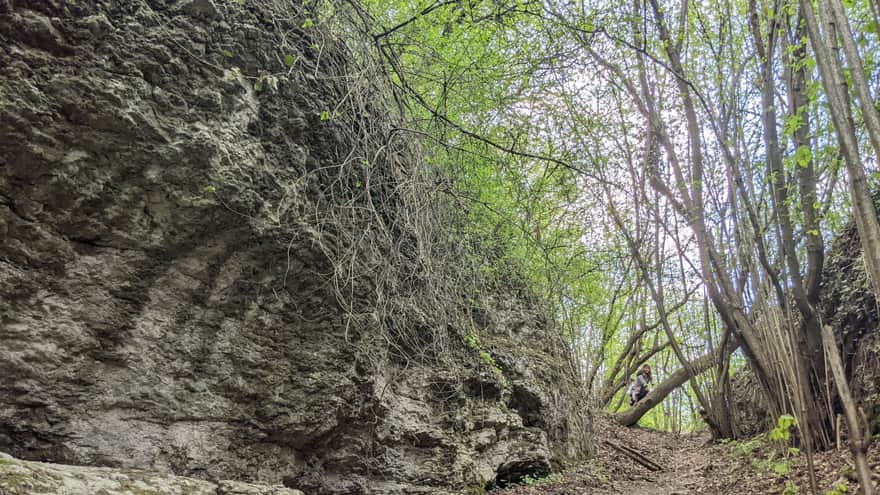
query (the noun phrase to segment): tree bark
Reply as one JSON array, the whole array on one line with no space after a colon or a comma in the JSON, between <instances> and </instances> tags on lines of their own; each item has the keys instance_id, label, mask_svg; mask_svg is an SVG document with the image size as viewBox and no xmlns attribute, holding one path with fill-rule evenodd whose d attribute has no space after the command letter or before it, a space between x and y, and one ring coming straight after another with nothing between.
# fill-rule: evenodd
<instances>
[{"instance_id":1,"label":"tree bark","mask_svg":"<svg viewBox=\"0 0 880 495\"><path fill-rule=\"evenodd\" d=\"M854 457L857 472L860 482L860 491L862 495L873 495L874 492L871 469L867 459L867 452L871 442L871 436L863 427L860 412L852 396L845 374L842 362L831 326L824 325L822 331L822 335L826 354L843 407L849 435L849 445Z\"/></svg>"}]
</instances>

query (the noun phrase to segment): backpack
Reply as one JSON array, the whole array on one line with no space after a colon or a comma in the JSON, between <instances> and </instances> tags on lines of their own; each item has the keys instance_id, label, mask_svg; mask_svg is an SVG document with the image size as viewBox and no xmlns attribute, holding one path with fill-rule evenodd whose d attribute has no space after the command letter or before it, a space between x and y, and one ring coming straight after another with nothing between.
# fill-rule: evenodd
<instances>
[{"instance_id":1,"label":"backpack","mask_svg":"<svg viewBox=\"0 0 880 495\"><path fill-rule=\"evenodd\" d=\"M637 378L630 381L629 387L627 389L627 394L630 398L630 405L633 405L645 395L642 392L642 387Z\"/></svg>"},{"instance_id":2,"label":"backpack","mask_svg":"<svg viewBox=\"0 0 880 495\"><path fill-rule=\"evenodd\" d=\"M643 399L649 392L648 386L649 380L642 377L644 376L640 373L637 374L633 388L635 397L634 402L637 402ZM640 383L644 380L644 384Z\"/></svg>"}]
</instances>

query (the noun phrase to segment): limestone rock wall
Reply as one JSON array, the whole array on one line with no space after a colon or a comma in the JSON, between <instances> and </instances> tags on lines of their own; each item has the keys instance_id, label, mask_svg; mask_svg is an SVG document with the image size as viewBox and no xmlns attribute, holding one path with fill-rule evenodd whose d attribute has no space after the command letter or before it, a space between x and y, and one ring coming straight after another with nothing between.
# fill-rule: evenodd
<instances>
[{"instance_id":1,"label":"limestone rock wall","mask_svg":"<svg viewBox=\"0 0 880 495\"><path fill-rule=\"evenodd\" d=\"M773 420L769 411L769 405L763 389L751 369L746 367L738 370L731 377L731 411L733 421L738 438L749 438L770 430L773 426Z\"/></svg>"},{"instance_id":2,"label":"limestone rock wall","mask_svg":"<svg viewBox=\"0 0 880 495\"><path fill-rule=\"evenodd\" d=\"M461 337L470 330L451 327L443 338L449 356L433 364L388 352L392 346L366 311L355 319L341 300L332 253L351 249L342 232L319 223L349 197L354 206L375 200L381 205L368 215L394 231L398 222L391 204L401 198L342 175L358 136L385 132L387 160L355 162L365 170L387 170L418 158L395 152L393 124L382 107L363 106L362 125L335 116L335 109L352 100L351 84L372 80L377 74L351 74L346 68L355 29L311 27L322 11L303 9L301 2L209 0L0 0L0 451L28 460L155 471L195 477L279 483L311 493L454 493L481 489L497 477L541 472L589 451L589 418L573 392L576 383L542 313L526 302L501 294L481 325L484 348L494 354L501 379ZM418 251L404 231L398 237L402 252ZM429 313L421 323L407 315L402 327L430 326ZM377 274L390 262L366 255ZM352 297L369 298L369 279Z\"/></svg>"},{"instance_id":3,"label":"limestone rock wall","mask_svg":"<svg viewBox=\"0 0 880 495\"><path fill-rule=\"evenodd\" d=\"M93 495L97 494L136 495L160 494L165 495L304 495L301 491L279 486L267 486L231 481L211 482L170 475L163 476L141 470L85 467L22 461L0 453L0 492L21 495L40 494Z\"/></svg>"},{"instance_id":4,"label":"limestone rock wall","mask_svg":"<svg viewBox=\"0 0 880 495\"><path fill-rule=\"evenodd\" d=\"M842 345L842 357L854 396L860 401L869 417L873 434L880 433L880 361L880 313L868 279L857 229L855 223L850 223L835 240L826 258L822 284L822 309L825 323L830 325L840 334Z\"/></svg>"}]
</instances>

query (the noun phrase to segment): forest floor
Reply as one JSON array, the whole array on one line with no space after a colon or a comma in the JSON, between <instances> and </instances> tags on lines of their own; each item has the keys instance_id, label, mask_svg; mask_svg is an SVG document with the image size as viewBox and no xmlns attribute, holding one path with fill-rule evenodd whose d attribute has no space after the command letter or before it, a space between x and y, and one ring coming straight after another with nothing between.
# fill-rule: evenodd
<instances>
[{"instance_id":1,"label":"forest floor","mask_svg":"<svg viewBox=\"0 0 880 495\"><path fill-rule=\"evenodd\" d=\"M783 448L761 437L748 441L711 444L708 432L678 434L635 428L621 427L604 418L597 418L595 425L597 436L597 452L591 462L577 469L519 486L494 491L491 495L673 495L696 494L751 495L806 495L810 493L805 454L784 456ZM834 450L817 454L814 459L820 493L838 495L859 493L849 450L845 447L839 451ZM620 447L632 449L662 467L661 471L652 471L620 452ZM880 450L876 442L869 455L875 476L875 485L880 479Z\"/></svg>"}]
</instances>

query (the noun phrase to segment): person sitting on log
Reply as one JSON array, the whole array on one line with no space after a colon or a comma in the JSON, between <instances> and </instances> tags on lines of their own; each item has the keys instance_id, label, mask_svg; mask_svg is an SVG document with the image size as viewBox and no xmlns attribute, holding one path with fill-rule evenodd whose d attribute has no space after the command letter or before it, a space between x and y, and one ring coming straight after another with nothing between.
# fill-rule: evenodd
<instances>
[{"instance_id":1,"label":"person sitting on log","mask_svg":"<svg viewBox=\"0 0 880 495\"><path fill-rule=\"evenodd\" d=\"M648 364L644 364L636 376L635 380L631 382L628 392L630 397L630 404L631 406L643 399L649 392L648 386L652 379L650 366Z\"/></svg>"}]
</instances>

